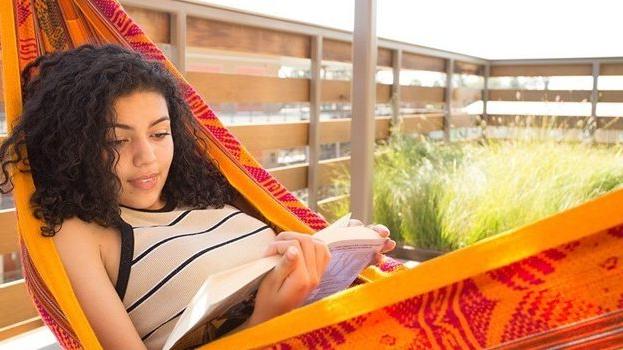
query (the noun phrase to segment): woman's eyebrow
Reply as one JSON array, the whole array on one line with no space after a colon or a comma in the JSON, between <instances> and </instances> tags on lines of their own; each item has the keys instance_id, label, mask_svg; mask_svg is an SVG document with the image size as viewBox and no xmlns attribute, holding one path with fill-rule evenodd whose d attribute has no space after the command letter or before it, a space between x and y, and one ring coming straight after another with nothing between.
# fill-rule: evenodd
<instances>
[{"instance_id":1,"label":"woman's eyebrow","mask_svg":"<svg viewBox=\"0 0 623 350\"><path fill-rule=\"evenodd\" d=\"M164 116L150 123L149 127L151 127L160 123L164 121L170 120L171 119L167 116ZM113 127L118 128L130 130L133 130L134 128L128 125L119 123L115 123L113 126Z\"/></svg>"}]
</instances>

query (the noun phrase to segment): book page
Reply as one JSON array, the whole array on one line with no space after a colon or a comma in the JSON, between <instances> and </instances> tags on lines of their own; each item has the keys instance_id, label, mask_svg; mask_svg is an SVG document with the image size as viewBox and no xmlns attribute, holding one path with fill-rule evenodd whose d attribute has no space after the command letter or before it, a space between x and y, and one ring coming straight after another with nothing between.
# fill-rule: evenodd
<instances>
[{"instance_id":1,"label":"book page","mask_svg":"<svg viewBox=\"0 0 623 350\"><path fill-rule=\"evenodd\" d=\"M385 238L379 238L375 239L370 239L339 241L328 244L331 254L331 261L318 286L309 296L305 302L306 305L332 294L345 289L353 283L361 271L373 262L376 253L381 250L386 240Z\"/></svg>"}]
</instances>

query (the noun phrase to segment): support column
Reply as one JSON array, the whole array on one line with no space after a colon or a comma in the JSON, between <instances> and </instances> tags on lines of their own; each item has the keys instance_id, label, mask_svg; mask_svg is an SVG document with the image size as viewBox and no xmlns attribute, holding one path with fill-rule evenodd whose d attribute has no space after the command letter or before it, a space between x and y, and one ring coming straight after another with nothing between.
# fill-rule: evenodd
<instances>
[{"instance_id":1,"label":"support column","mask_svg":"<svg viewBox=\"0 0 623 350\"><path fill-rule=\"evenodd\" d=\"M377 56L376 21L376 0L357 0L355 4L355 23L353 45L352 115L351 134L351 188L350 195L353 217L369 224L373 218L373 174L374 132L375 124L374 115L376 99L376 87L375 76Z\"/></svg>"},{"instance_id":2,"label":"support column","mask_svg":"<svg viewBox=\"0 0 623 350\"><path fill-rule=\"evenodd\" d=\"M186 46L187 24L187 14L183 11L178 11L171 14L171 37L172 45L175 51L173 57L176 66L179 72L184 75L186 71L185 65L186 61Z\"/></svg>"},{"instance_id":3,"label":"support column","mask_svg":"<svg viewBox=\"0 0 623 350\"><path fill-rule=\"evenodd\" d=\"M308 205L312 210L317 211L318 193L319 184L318 183L318 167L320 151L320 138L319 131L321 95L321 82L322 46L323 40L322 36L315 36L311 38L311 69L310 92L310 111L308 135L308 194Z\"/></svg>"},{"instance_id":4,"label":"support column","mask_svg":"<svg viewBox=\"0 0 623 350\"><path fill-rule=\"evenodd\" d=\"M393 80L391 100L392 108L392 121L390 127L390 135L394 128L392 128L399 123L400 119L400 76L402 57L402 49L393 50L392 60L393 74Z\"/></svg>"},{"instance_id":5,"label":"support column","mask_svg":"<svg viewBox=\"0 0 623 350\"><path fill-rule=\"evenodd\" d=\"M597 116L596 111L599 98L598 91L598 80L600 73L600 62L593 62L592 68L593 84L592 92L591 97L591 116L589 120L589 125L587 125L587 129L589 133L590 138L594 141L595 136L595 132L597 128Z\"/></svg>"},{"instance_id":6,"label":"support column","mask_svg":"<svg viewBox=\"0 0 623 350\"><path fill-rule=\"evenodd\" d=\"M450 130L451 132L452 106L452 99L453 89L452 82L454 70L454 59L448 59L447 62L446 72L447 76L446 82L445 97L445 103L444 126L444 140L448 143L451 139Z\"/></svg>"}]
</instances>

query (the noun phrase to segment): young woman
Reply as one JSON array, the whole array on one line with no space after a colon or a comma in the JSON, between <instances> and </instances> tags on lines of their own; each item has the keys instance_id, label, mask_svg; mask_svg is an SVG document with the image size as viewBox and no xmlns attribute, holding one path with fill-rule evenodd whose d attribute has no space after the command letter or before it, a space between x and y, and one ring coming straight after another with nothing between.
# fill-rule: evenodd
<instances>
[{"instance_id":1,"label":"young woman","mask_svg":"<svg viewBox=\"0 0 623 350\"><path fill-rule=\"evenodd\" d=\"M160 349L183 310L208 274L276 253L282 256L279 265L264 277L248 316L219 333L252 326L300 306L319 281L331 257L326 245L305 234L284 231L279 233L232 188L203 150L206 146L198 136L204 131L193 118L178 89L175 81L160 64L146 60L138 54L113 45L97 47L86 45L73 50L40 57L23 71L23 113L0 150L4 193L10 190L9 167L30 170L37 187L30 203L35 216L44 222L40 232L54 241L75 293L101 344L108 349ZM390 234L383 225L372 226L384 238ZM395 243L389 239L384 251L392 250ZM239 252L241 243L247 248L244 255ZM28 165L20 165L28 153Z\"/></svg>"}]
</instances>

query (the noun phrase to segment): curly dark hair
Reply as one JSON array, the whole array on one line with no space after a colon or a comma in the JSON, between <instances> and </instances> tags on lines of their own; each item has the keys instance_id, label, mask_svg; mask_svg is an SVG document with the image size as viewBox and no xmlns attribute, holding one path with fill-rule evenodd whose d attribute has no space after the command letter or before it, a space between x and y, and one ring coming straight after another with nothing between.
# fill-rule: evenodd
<instances>
[{"instance_id":1,"label":"curly dark hair","mask_svg":"<svg viewBox=\"0 0 623 350\"><path fill-rule=\"evenodd\" d=\"M32 174L36 189L29 201L35 216L44 222L40 232L45 236L55 236L65 219L74 217L108 227L118 224L120 210L118 200L121 183L114 171L118 155L114 146L106 139L115 118L113 103L118 98L140 90L160 93L165 98L168 107L174 144L174 157L162 192L163 200L182 206L197 208L215 207L220 209L237 194L205 152L207 145L203 137L205 132L193 116L180 91L177 82L160 63L148 60L139 54L115 45L84 45L74 49L41 56L27 66L22 73L23 112L7 139L0 147L0 161L3 178L0 184L0 191L6 194L12 190L13 183L9 173L9 167Z\"/></svg>"}]
</instances>

